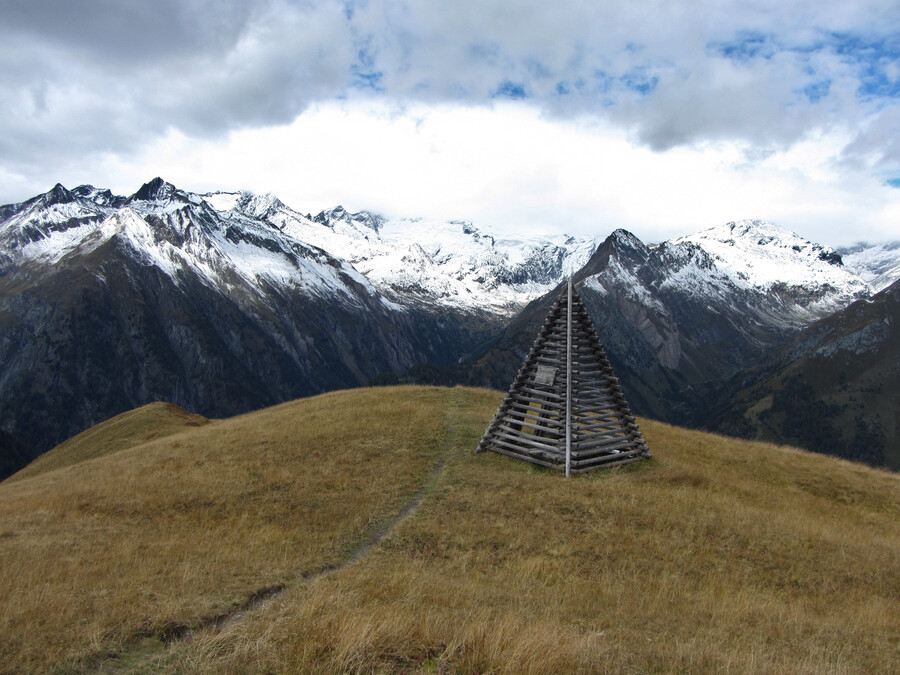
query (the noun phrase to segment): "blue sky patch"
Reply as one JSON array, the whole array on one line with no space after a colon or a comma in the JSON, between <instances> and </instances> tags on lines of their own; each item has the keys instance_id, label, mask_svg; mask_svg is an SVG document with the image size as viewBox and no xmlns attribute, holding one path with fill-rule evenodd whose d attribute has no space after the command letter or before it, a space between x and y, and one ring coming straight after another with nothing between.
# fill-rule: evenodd
<instances>
[{"instance_id":1,"label":"blue sky patch","mask_svg":"<svg viewBox=\"0 0 900 675\"><path fill-rule=\"evenodd\" d=\"M895 177L897 178L892 178L885 181L886 185L887 185L894 188L900 189L900 177Z\"/></svg>"},{"instance_id":2,"label":"blue sky patch","mask_svg":"<svg viewBox=\"0 0 900 675\"><path fill-rule=\"evenodd\" d=\"M619 78L620 82L627 88L644 96L652 92L656 87L659 81L658 77L654 75L650 75L645 68L639 67L628 72Z\"/></svg>"},{"instance_id":3,"label":"blue sky patch","mask_svg":"<svg viewBox=\"0 0 900 675\"><path fill-rule=\"evenodd\" d=\"M366 89L380 93L385 91L384 87L382 83L384 73L375 67L375 58L370 48L371 36L362 41L357 51L357 59L350 69L353 86L358 89Z\"/></svg>"},{"instance_id":4,"label":"blue sky patch","mask_svg":"<svg viewBox=\"0 0 900 675\"><path fill-rule=\"evenodd\" d=\"M856 68L860 82L858 93L862 98L900 98L900 79L894 74L888 69L895 68L900 61L900 39L884 39L867 41L857 36L846 34L832 33L830 37L833 48L845 61Z\"/></svg>"},{"instance_id":5,"label":"blue sky patch","mask_svg":"<svg viewBox=\"0 0 900 675\"><path fill-rule=\"evenodd\" d=\"M831 80L824 80L812 83L802 89L802 93L806 96L810 103L815 103L828 96L831 84Z\"/></svg>"},{"instance_id":6,"label":"blue sky patch","mask_svg":"<svg viewBox=\"0 0 900 675\"><path fill-rule=\"evenodd\" d=\"M754 31L739 31L733 40L725 42L714 42L709 44L708 48L737 63L747 63L758 58L771 58L777 50L776 46L770 37L760 32Z\"/></svg>"},{"instance_id":7,"label":"blue sky patch","mask_svg":"<svg viewBox=\"0 0 900 675\"><path fill-rule=\"evenodd\" d=\"M516 100L526 99L527 95L524 84L506 80L501 82L497 89L491 93L492 98L508 98Z\"/></svg>"}]
</instances>

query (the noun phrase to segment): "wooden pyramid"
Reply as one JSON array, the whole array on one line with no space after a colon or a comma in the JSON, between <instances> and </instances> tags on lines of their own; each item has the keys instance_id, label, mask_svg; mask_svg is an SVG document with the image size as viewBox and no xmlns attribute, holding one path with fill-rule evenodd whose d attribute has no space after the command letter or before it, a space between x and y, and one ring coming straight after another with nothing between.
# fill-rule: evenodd
<instances>
[{"instance_id":1,"label":"wooden pyramid","mask_svg":"<svg viewBox=\"0 0 900 675\"><path fill-rule=\"evenodd\" d=\"M651 455L627 403L582 301L575 291L570 279L567 289L555 303L508 393L482 438L476 452L493 451L544 466L565 470L566 475L581 473L594 469L632 462Z\"/></svg>"}]
</instances>

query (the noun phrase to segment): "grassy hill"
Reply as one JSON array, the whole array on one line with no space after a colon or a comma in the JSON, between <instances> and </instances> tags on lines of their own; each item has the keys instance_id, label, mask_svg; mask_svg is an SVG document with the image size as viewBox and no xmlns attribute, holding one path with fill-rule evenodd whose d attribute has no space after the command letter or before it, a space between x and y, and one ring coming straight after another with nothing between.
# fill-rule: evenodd
<instances>
[{"instance_id":1,"label":"grassy hill","mask_svg":"<svg viewBox=\"0 0 900 675\"><path fill-rule=\"evenodd\" d=\"M721 437L639 420L656 459L571 479L500 455L472 453L502 395L487 390L402 387L335 392L143 441L109 443L98 430L90 444L118 449L90 458L74 443L56 454L72 457L53 468L0 485L0 672L23 672L694 672L823 673L890 672L900 658L900 476L800 450ZM252 597L272 597L256 606Z\"/></svg>"},{"instance_id":2,"label":"grassy hill","mask_svg":"<svg viewBox=\"0 0 900 675\"><path fill-rule=\"evenodd\" d=\"M30 477L55 469L73 465L89 459L103 456L147 442L185 431L186 427L198 427L206 424L210 421L199 415L192 414L171 403L155 402L121 414L94 426L75 436L40 456L8 480L12 481Z\"/></svg>"}]
</instances>

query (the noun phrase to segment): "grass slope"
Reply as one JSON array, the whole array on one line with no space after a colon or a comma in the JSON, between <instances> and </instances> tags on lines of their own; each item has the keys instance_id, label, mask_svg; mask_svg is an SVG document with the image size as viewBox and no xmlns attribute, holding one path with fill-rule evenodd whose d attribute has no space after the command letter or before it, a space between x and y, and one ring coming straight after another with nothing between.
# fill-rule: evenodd
<instances>
[{"instance_id":1,"label":"grass slope","mask_svg":"<svg viewBox=\"0 0 900 675\"><path fill-rule=\"evenodd\" d=\"M891 672L900 656L900 476L798 450L737 440L640 421L656 459L573 479L498 455L471 453L502 395L485 390L405 388L340 392L279 406L0 487L0 603L8 609L0 621L0 664L9 672L85 669L143 672L747 672L826 673ZM416 511L358 561L323 576L304 577L332 561L347 559L376 523L390 519L428 479L429 468L442 453L448 461ZM256 590L279 582L288 584L285 594L220 630L199 624ZM193 638L134 660L136 640L175 625L199 626Z\"/></svg>"},{"instance_id":2,"label":"grass slope","mask_svg":"<svg viewBox=\"0 0 900 675\"><path fill-rule=\"evenodd\" d=\"M203 426L209 422L205 417L189 413L171 403L157 402L142 406L134 410L123 413L90 428L66 441L39 457L7 480L12 481L30 477L49 471L73 465L86 460L104 456L147 442L182 432L191 427Z\"/></svg>"},{"instance_id":3,"label":"grass slope","mask_svg":"<svg viewBox=\"0 0 900 675\"><path fill-rule=\"evenodd\" d=\"M387 397L380 389L331 394L290 403L180 433L21 480L0 484L0 641L0 673L90 670L106 655L119 653L144 638L161 638L237 607L255 592L297 579L340 561L383 522L395 516L422 484L434 463L444 435L447 391L408 389Z\"/></svg>"}]
</instances>

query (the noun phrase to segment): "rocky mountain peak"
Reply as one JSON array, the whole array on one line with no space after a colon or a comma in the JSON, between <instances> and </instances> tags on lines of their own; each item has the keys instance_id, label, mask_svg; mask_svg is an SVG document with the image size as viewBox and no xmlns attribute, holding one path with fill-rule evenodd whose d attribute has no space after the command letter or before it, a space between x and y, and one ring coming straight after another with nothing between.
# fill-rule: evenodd
<instances>
[{"instance_id":1,"label":"rocky mountain peak","mask_svg":"<svg viewBox=\"0 0 900 675\"><path fill-rule=\"evenodd\" d=\"M240 207L243 212L258 218L266 218L281 209L287 208L274 194L270 192L263 195L255 195L251 193L242 193L242 197Z\"/></svg>"},{"instance_id":2,"label":"rocky mountain peak","mask_svg":"<svg viewBox=\"0 0 900 675\"><path fill-rule=\"evenodd\" d=\"M124 202L124 198L113 194L109 189L100 189L88 184L76 186L71 192L79 198L86 199L101 206L111 206L115 207L120 205Z\"/></svg>"},{"instance_id":3,"label":"rocky mountain peak","mask_svg":"<svg viewBox=\"0 0 900 675\"><path fill-rule=\"evenodd\" d=\"M591 274L595 274L607 265L612 258L630 260L637 264L647 259L650 250L642 241L629 231L619 228L614 231L599 245L588 263L587 268Z\"/></svg>"},{"instance_id":4,"label":"rocky mountain peak","mask_svg":"<svg viewBox=\"0 0 900 675\"><path fill-rule=\"evenodd\" d=\"M342 222L353 227L360 226L364 227L378 233L385 221L384 217L365 211L350 213L343 206L339 205L331 209L322 211L313 218L313 221L326 226L332 228L338 223Z\"/></svg>"},{"instance_id":5,"label":"rocky mountain peak","mask_svg":"<svg viewBox=\"0 0 900 675\"><path fill-rule=\"evenodd\" d=\"M607 239L608 242L620 248L625 248L639 251L646 252L647 246L637 237L629 231L622 228L618 228L611 233Z\"/></svg>"},{"instance_id":6,"label":"rocky mountain peak","mask_svg":"<svg viewBox=\"0 0 900 675\"><path fill-rule=\"evenodd\" d=\"M50 206L58 204L64 204L72 202L75 198L73 194L61 184L57 183L52 189L43 195L41 201L44 206Z\"/></svg>"},{"instance_id":7,"label":"rocky mountain peak","mask_svg":"<svg viewBox=\"0 0 900 675\"><path fill-rule=\"evenodd\" d=\"M128 200L129 202L138 201L163 201L171 199L176 196L177 188L173 185L165 181L160 177L156 177L143 185Z\"/></svg>"},{"instance_id":8,"label":"rocky mountain peak","mask_svg":"<svg viewBox=\"0 0 900 675\"><path fill-rule=\"evenodd\" d=\"M672 240L674 244L694 244L705 250L721 273L727 276L736 287L755 288L768 292L772 290L796 288L820 297L825 304L821 309L833 311L871 293L871 288L858 276L845 268L839 254L829 247L814 243L782 227L760 220L741 220L727 223Z\"/></svg>"}]
</instances>

